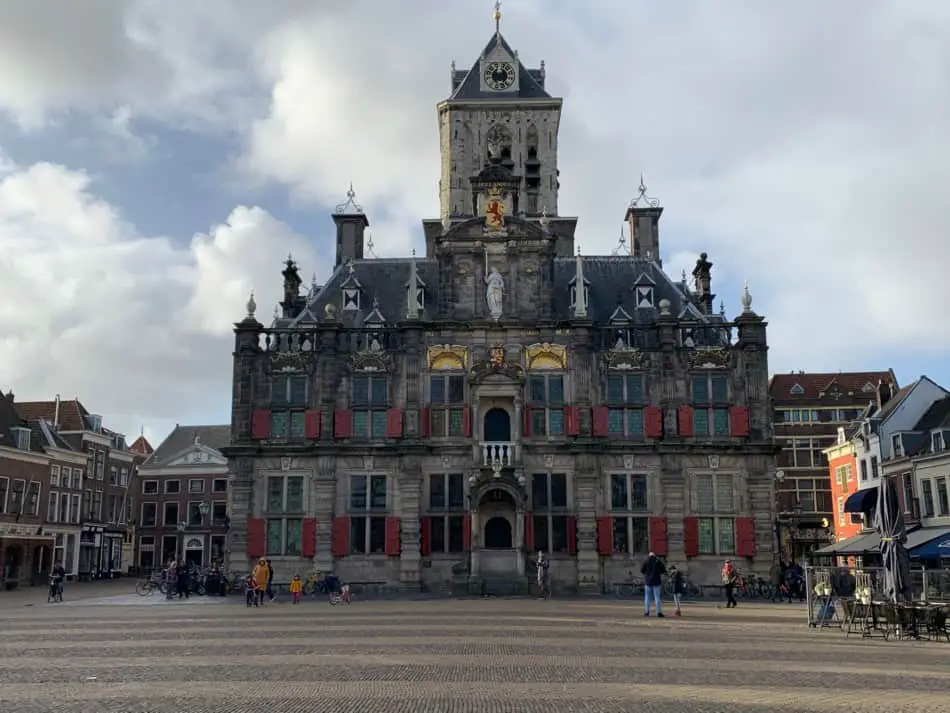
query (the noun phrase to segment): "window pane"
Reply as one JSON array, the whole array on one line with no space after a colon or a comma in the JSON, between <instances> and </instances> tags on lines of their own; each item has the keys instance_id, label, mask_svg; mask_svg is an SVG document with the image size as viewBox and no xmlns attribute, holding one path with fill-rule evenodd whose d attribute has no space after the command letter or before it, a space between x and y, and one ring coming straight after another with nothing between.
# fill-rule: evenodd
<instances>
[{"instance_id":1,"label":"window pane","mask_svg":"<svg viewBox=\"0 0 950 713\"><path fill-rule=\"evenodd\" d=\"M289 400L291 404L299 406L305 406L308 404L307 391L307 378L303 376L295 376L289 378Z\"/></svg>"},{"instance_id":2,"label":"window pane","mask_svg":"<svg viewBox=\"0 0 950 713\"><path fill-rule=\"evenodd\" d=\"M465 397L465 377L460 375L448 376L448 397L449 403L456 404L464 403Z\"/></svg>"},{"instance_id":3,"label":"window pane","mask_svg":"<svg viewBox=\"0 0 950 713\"><path fill-rule=\"evenodd\" d=\"M734 509L733 480L732 476L726 475L719 475L715 476L716 488L715 496L716 500L716 510L720 512L732 512Z\"/></svg>"},{"instance_id":4,"label":"window pane","mask_svg":"<svg viewBox=\"0 0 950 713\"><path fill-rule=\"evenodd\" d=\"M458 473L448 475L448 507L451 509L464 509L464 482L463 475Z\"/></svg>"},{"instance_id":5,"label":"window pane","mask_svg":"<svg viewBox=\"0 0 950 713\"><path fill-rule=\"evenodd\" d=\"M630 519L633 538L630 544L632 548L631 553L637 555L646 555L650 550L650 521L644 517L634 517Z\"/></svg>"},{"instance_id":6,"label":"window pane","mask_svg":"<svg viewBox=\"0 0 950 713\"><path fill-rule=\"evenodd\" d=\"M567 508L568 504L567 485L567 478L566 474L558 473L550 475L551 487L551 508Z\"/></svg>"},{"instance_id":7,"label":"window pane","mask_svg":"<svg viewBox=\"0 0 950 713\"><path fill-rule=\"evenodd\" d=\"M287 476L286 510L290 512L300 512L304 510L303 493L303 488L304 478L301 476Z\"/></svg>"},{"instance_id":8,"label":"window pane","mask_svg":"<svg viewBox=\"0 0 950 713\"><path fill-rule=\"evenodd\" d=\"M628 530L628 517L618 517L612 519L613 543L613 551L617 553L629 553Z\"/></svg>"},{"instance_id":9,"label":"window pane","mask_svg":"<svg viewBox=\"0 0 950 713\"><path fill-rule=\"evenodd\" d=\"M276 439L282 439L287 437L289 429L289 423L288 412L284 411L272 411L270 415L270 437Z\"/></svg>"},{"instance_id":10,"label":"window pane","mask_svg":"<svg viewBox=\"0 0 950 713\"><path fill-rule=\"evenodd\" d=\"M447 518L448 522L448 552L455 553L463 552L464 548L464 518L461 516L452 516Z\"/></svg>"},{"instance_id":11,"label":"window pane","mask_svg":"<svg viewBox=\"0 0 950 713\"><path fill-rule=\"evenodd\" d=\"M531 435L536 436L543 436L547 435L547 426L546 409L540 408L533 408L530 413L531 415Z\"/></svg>"},{"instance_id":12,"label":"window pane","mask_svg":"<svg viewBox=\"0 0 950 713\"><path fill-rule=\"evenodd\" d=\"M350 479L350 509L358 511L365 510L367 506L367 480L366 476L352 476Z\"/></svg>"},{"instance_id":13,"label":"window pane","mask_svg":"<svg viewBox=\"0 0 950 713\"><path fill-rule=\"evenodd\" d=\"M534 550L550 551L550 543L548 521L548 517L543 515L539 516L537 515L532 518L533 524Z\"/></svg>"},{"instance_id":14,"label":"window pane","mask_svg":"<svg viewBox=\"0 0 950 713\"><path fill-rule=\"evenodd\" d=\"M443 475L430 475L429 492L429 508L432 510L440 510L446 508L446 502L445 481Z\"/></svg>"},{"instance_id":15,"label":"window pane","mask_svg":"<svg viewBox=\"0 0 950 713\"><path fill-rule=\"evenodd\" d=\"M266 553L269 555L282 555L282 539L283 521L279 519L267 520L267 532Z\"/></svg>"},{"instance_id":16,"label":"window pane","mask_svg":"<svg viewBox=\"0 0 950 713\"><path fill-rule=\"evenodd\" d=\"M286 522L286 543L285 554L295 556L299 556L302 551L302 520L298 519L288 519Z\"/></svg>"},{"instance_id":17,"label":"window pane","mask_svg":"<svg viewBox=\"0 0 950 713\"><path fill-rule=\"evenodd\" d=\"M534 474L532 477L532 507L536 510L540 510L547 509L548 505L548 498L547 485L548 483L547 474Z\"/></svg>"},{"instance_id":18,"label":"window pane","mask_svg":"<svg viewBox=\"0 0 950 713\"><path fill-rule=\"evenodd\" d=\"M370 509L385 509L387 501L387 480L386 476L372 476L370 480Z\"/></svg>"},{"instance_id":19,"label":"window pane","mask_svg":"<svg viewBox=\"0 0 950 713\"><path fill-rule=\"evenodd\" d=\"M694 504L694 512L699 513L711 513L715 511L713 476L709 475L695 475L696 501Z\"/></svg>"},{"instance_id":20,"label":"window pane","mask_svg":"<svg viewBox=\"0 0 950 713\"><path fill-rule=\"evenodd\" d=\"M568 517L564 516L551 516L551 552L568 552Z\"/></svg>"},{"instance_id":21,"label":"window pane","mask_svg":"<svg viewBox=\"0 0 950 713\"><path fill-rule=\"evenodd\" d=\"M452 409L448 411L449 417L449 428L448 435L454 437L459 437L464 435L464 411L461 409Z\"/></svg>"},{"instance_id":22,"label":"window pane","mask_svg":"<svg viewBox=\"0 0 950 713\"><path fill-rule=\"evenodd\" d=\"M710 432L709 413L709 409L698 409L694 411L694 432L696 436L708 436Z\"/></svg>"},{"instance_id":23,"label":"window pane","mask_svg":"<svg viewBox=\"0 0 950 713\"><path fill-rule=\"evenodd\" d=\"M631 489L631 509L636 510L644 510L648 509L648 499L647 476L643 474L635 474L630 476Z\"/></svg>"},{"instance_id":24,"label":"window pane","mask_svg":"<svg viewBox=\"0 0 950 713\"><path fill-rule=\"evenodd\" d=\"M723 376L711 376L711 393L713 403L720 404L728 403L728 388L727 377Z\"/></svg>"},{"instance_id":25,"label":"window pane","mask_svg":"<svg viewBox=\"0 0 950 713\"><path fill-rule=\"evenodd\" d=\"M353 433L355 437L361 438L365 438L369 437L369 412L358 410L353 412Z\"/></svg>"},{"instance_id":26,"label":"window pane","mask_svg":"<svg viewBox=\"0 0 950 713\"><path fill-rule=\"evenodd\" d=\"M702 554L715 554L714 526L714 520L710 518L703 518L698 520L699 546L699 552Z\"/></svg>"},{"instance_id":27,"label":"window pane","mask_svg":"<svg viewBox=\"0 0 950 713\"><path fill-rule=\"evenodd\" d=\"M433 404L440 404L445 402L446 397L445 380L443 376L433 376L430 380L430 402Z\"/></svg>"},{"instance_id":28,"label":"window pane","mask_svg":"<svg viewBox=\"0 0 950 713\"><path fill-rule=\"evenodd\" d=\"M382 410L377 410L372 412L372 417L371 438L381 438L385 437L387 429L387 412Z\"/></svg>"},{"instance_id":29,"label":"window pane","mask_svg":"<svg viewBox=\"0 0 950 713\"><path fill-rule=\"evenodd\" d=\"M730 554L735 552L735 544L734 519L720 518L718 521L718 541L720 554Z\"/></svg>"},{"instance_id":30,"label":"window pane","mask_svg":"<svg viewBox=\"0 0 950 713\"><path fill-rule=\"evenodd\" d=\"M627 476L623 474L615 474L611 476L611 510L625 510L628 506Z\"/></svg>"},{"instance_id":31,"label":"window pane","mask_svg":"<svg viewBox=\"0 0 950 713\"><path fill-rule=\"evenodd\" d=\"M442 409L432 409L430 412L431 435L438 437L443 437L447 435L446 426L446 418L447 412Z\"/></svg>"},{"instance_id":32,"label":"window pane","mask_svg":"<svg viewBox=\"0 0 950 713\"><path fill-rule=\"evenodd\" d=\"M637 409L631 409L627 411L628 424L627 425L627 435L633 438L642 438L644 433L643 415L641 410Z\"/></svg>"},{"instance_id":33,"label":"window pane","mask_svg":"<svg viewBox=\"0 0 950 713\"><path fill-rule=\"evenodd\" d=\"M693 404L698 405L709 404L708 383L706 376L694 376L691 381L692 383L692 392Z\"/></svg>"},{"instance_id":34,"label":"window pane","mask_svg":"<svg viewBox=\"0 0 950 713\"><path fill-rule=\"evenodd\" d=\"M728 409L713 409L713 434L716 436L726 436L730 435L729 413Z\"/></svg>"},{"instance_id":35,"label":"window pane","mask_svg":"<svg viewBox=\"0 0 950 713\"><path fill-rule=\"evenodd\" d=\"M564 390L563 377L559 376L550 376L548 379L548 402L552 405L563 405L564 401Z\"/></svg>"},{"instance_id":36,"label":"window pane","mask_svg":"<svg viewBox=\"0 0 950 713\"><path fill-rule=\"evenodd\" d=\"M375 406L384 406L388 405L388 381L383 377L371 377L371 404Z\"/></svg>"},{"instance_id":37,"label":"window pane","mask_svg":"<svg viewBox=\"0 0 950 713\"><path fill-rule=\"evenodd\" d=\"M544 377L531 376L528 383L529 389L529 402L534 403L546 403L546 394L545 381Z\"/></svg>"},{"instance_id":38,"label":"window pane","mask_svg":"<svg viewBox=\"0 0 950 713\"><path fill-rule=\"evenodd\" d=\"M562 409L548 409L549 429L549 435L555 436L564 435L564 413Z\"/></svg>"},{"instance_id":39,"label":"window pane","mask_svg":"<svg viewBox=\"0 0 950 713\"><path fill-rule=\"evenodd\" d=\"M430 551L436 553L441 553L445 551L445 522L446 518L442 517L433 517L430 521Z\"/></svg>"},{"instance_id":40,"label":"window pane","mask_svg":"<svg viewBox=\"0 0 950 713\"><path fill-rule=\"evenodd\" d=\"M624 410L621 408L612 408L608 410L608 431L610 435L624 435Z\"/></svg>"},{"instance_id":41,"label":"window pane","mask_svg":"<svg viewBox=\"0 0 950 713\"><path fill-rule=\"evenodd\" d=\"M640 375L626 375L626 403L636 405L642 404L644 400L643 387L643 377Z\"/></svg>"},{"instance_id":42,"label":"window pane","mask_svg":"<svg viewBox=\"0 0 950 713\"><path fill-rule=\"evenodd\" d=\"M367 518L363 517L352 517L350 520L350 551L355 554L366 554L367 524Z\"/></svg>"},{"instance_id":43,"label":"window pane","mask_svg":"<svg viewBox=\"0 0 950 713\"><path fill-rule=\"evenodd\" d=\"M286 377L277 377L271 380L271 405L280 406L287 404L287 394L288 386Z\"/></svg>"},{"instance_id":44,"label":"window pane","mask_svg":"<svg viewBox=\"0 0 950 713\"><path fill-rule=\"evenodd\" d=\"M371 554L380 554L385 553L386 537L386 517L370 517L369 549Z\"/></svg>"},{"instance_id":45,"label":"window pane","mask_svg":"<svg viewBox=\"0 0 950 713\"><path fill-rule=\"evenodd\" d=\"M290 413L290 422L289 437L292 439L302 439L305 434L305 413L302 411L295 411Z\"/></svg>"},{"instance_id":46,"label":"window pane","mask_svg":"<svg viewBox=\"0 0 950 713\"><path fill-rule=\"evenodd\" d=\"M281 512L283 509L283 489L284 483L282 477L269 477L267 481L267 496L266 503L268 512Z\"/></svg>"},{"instance_id":47,"label":"window pane","mask_svg":"<svg viewBox=\"0 0 950 713\"><path fill-rule=\"evenodd\" d=\"M617 405L624 403L624 375L608 375L607 386L607 403Z\"/></svg>"},{"instance_id":48,"label":"window pane","mask_svg":"<svg viewBox=\"0 0 950 713\"><path fill-rule=\"evenodd\" d=\"M365 376L354 376L352 384L352 405L357 406L367 405L369 402L369 377Z\"/></svg>"}]
</instances>

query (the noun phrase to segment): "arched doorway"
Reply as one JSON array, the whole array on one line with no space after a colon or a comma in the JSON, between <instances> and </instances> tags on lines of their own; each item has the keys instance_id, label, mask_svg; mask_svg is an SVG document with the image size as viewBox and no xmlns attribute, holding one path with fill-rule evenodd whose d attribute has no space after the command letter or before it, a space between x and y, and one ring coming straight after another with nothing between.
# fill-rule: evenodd
<instances>
[{"instance_id":1,"label":"arched doorway","mask_svg":"<svg viewBox=\"0 0 950 713\"><path fill-rule=\"evenodd\" d=\"M198 567L203 566L204 546L203 539L199 537L189 537L185 543L185 561Z\"/></svg>"},{"instance_id":2,"label":"arched doorway","mask_svg":"<svg viewBox=\"0 0 950 713\"><path fill-rule=\"evenodd\" d=\"M490 409L485 413L483 425L483 430L484 440L488 442L509 442L512 440L510 415L505 409L495 407Z\"/></svg>"},{"instance_id":3,"label":"arched doorway","mask_svg":"<svg viewBox=\"0 0 950 713\"><path fill-rule=\"evenodd\" d=\"M511 523L507 518L500 516L490 517L485 523L483 539L485 549L511 549L513 545L513 536Z\"/></svg>"}]
</instances>

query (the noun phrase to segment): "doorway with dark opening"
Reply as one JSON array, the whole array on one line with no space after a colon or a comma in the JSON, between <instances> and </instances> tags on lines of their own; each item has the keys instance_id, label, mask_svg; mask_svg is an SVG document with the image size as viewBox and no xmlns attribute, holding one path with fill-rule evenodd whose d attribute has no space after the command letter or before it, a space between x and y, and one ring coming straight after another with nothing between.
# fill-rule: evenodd
<instances>
[{"instance_id":1,"label":"doorway with dark opening","mask_svg":"<svg viewBox=\"0 0 950 713\"><path fill-rule=\"evenodd\" d=\"M502 516L496 516L487 520L485 524L484 539L484 547L487 549L511 549L513 545L512 529L511 524L507 518Z\"/></svg>"},{"instance_id":2,"label":"doorway with dark opening","mask_svg":"<svg viewBox=\"0 0 950 713\"><path fill-rule=\"evenodd\" d=\"M511 441L511 422L510 417L507 411L501 408L492 408L486 412L484 419L484 440L487 442L507 442Z\"/></svg>"}]
</instances>

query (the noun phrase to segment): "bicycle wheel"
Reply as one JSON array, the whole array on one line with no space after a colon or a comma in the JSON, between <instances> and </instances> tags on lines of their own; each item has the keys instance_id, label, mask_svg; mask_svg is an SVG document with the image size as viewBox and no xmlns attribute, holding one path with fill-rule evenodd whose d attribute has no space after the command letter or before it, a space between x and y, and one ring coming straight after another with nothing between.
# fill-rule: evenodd
<instances>
[{"instance_id":1,"label":"bicycle wheel","mask_svg":"<svg viewBox=\"0 0 950 713\"><path fill-rule=\"evenodd\" d=\"M147 581L143 581L136 584L136 593L141 596L146 596L151 595L153 586L151 582Z\"/></svg>"}]
</instances>

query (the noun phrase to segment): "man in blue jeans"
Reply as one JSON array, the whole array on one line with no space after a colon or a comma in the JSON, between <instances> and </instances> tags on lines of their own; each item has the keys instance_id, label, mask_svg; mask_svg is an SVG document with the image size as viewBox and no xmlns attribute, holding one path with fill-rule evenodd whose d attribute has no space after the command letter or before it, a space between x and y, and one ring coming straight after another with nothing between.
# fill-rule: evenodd
<instances>
[{"instance_id":1,"label":"man in blue jeans","mask_svg":"<svg viewBox=\"0 0 950 713\"><path fill-rule=\"evenodd\" d=\"M641 567L641 573L644 577L645 588L644 599L645 618L650 616L650 607L651 597L655 605L656 616L660 618L664 617L662 610L662 578L666 571L665 564L651 551Z\"/></svg>"}]
</instances>

